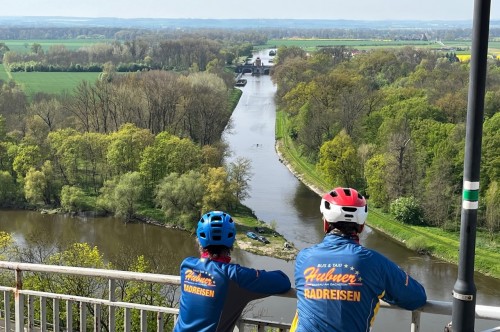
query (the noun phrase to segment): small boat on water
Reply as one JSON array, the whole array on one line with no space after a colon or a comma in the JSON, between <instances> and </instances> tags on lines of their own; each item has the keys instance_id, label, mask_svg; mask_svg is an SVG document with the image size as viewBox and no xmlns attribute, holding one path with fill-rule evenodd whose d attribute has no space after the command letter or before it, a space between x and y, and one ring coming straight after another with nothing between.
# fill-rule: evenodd
<instances>
[{"instance_id":1,"label":"small boat on water","mask_svg":"<svg viewBox=\"0 0 500 332\"><path fill-rule=\"evenodd\" d=\"M245 79L238 79L235 84L235 86L245 86L247 84L247 80Z\"/></svg>"}]
</instances>

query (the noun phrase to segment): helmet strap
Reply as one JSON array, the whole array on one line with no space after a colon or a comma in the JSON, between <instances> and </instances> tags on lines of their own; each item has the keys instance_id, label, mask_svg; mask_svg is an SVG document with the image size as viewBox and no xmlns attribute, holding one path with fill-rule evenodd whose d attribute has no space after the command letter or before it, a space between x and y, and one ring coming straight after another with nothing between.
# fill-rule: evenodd
<instances>
[{"instance_id":1,"label":"helmet strap","mask_svg":"<svg viewBox=\"0 0 500 332\"><path fill-rule=\"evenodd\" d=\"M213 255L206 251L203 251L201 254L201 258L209 259L213 261L225 263L230 263L231 259L231 257L227 255Z\"/></svg>"}]
</instances>

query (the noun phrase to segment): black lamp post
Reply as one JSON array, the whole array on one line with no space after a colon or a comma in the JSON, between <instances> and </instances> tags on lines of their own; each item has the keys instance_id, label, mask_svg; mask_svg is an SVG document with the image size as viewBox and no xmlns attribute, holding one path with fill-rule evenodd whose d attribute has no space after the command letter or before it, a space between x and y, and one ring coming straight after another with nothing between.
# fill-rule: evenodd
<instances>
[{"instance_id":1,"label":"black lamp post","mask_svg":"<svg viewBox=\"0 0 500 332\"><path fill-rule=\"evenodd\" d=\"M468 100L466 131L466 139L464 163L463 190L460 239L460 249L458 269L458 276L453 290L452 327L453 332L474 332L476 296L476 288L474 282L474 264L477 216L479 192L479 183L483 120L484 114L484 104L487 57L491 0L474 0L474 11L472 45L472 52L470 66L470 82Z\"/></svg>"}]
</instances>

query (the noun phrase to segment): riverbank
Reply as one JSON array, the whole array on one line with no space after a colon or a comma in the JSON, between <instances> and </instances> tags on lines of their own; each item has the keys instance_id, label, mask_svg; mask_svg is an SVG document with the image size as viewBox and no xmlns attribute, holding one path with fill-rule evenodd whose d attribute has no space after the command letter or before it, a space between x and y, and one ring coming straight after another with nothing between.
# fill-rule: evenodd
<instances>
[{"instance_id":1,"label":"riverbank","mask_svg":"<svg viewBox=\"0 0 500 332\"><path fill-rule=\"evenodd\" d=\"M449 231L434 227L405 225L395 220L388 214L376 209L370 209L367 224L374 229L383 233L404 245L410 249L422 254L429 255L454 264L458 264L460 237L459 230ZM320 195L331 189L321 178L314 165L302 158L299 152L288 135L288 124L284 112L277 112L276 119L276 151L282 163L302 182L312 190ZM500 242L497 237L493 241L487 238L491 235L478 230L477 234L475 264L475 271L500 279Z\"/></svg>"},{"instance_id":2,"label":"riverbank","mask_svg":"<svg viewBox=\"0 0 500 332\"><path fill-rule=\"evenodd\" d=\"M237 234L235 244L235 248L259 255L282 259L287 261L295 259L298 251L291 242L290 242L281 234L276 231L272 224L268 224L257 218L253 213L251 209L241 204L234 208L227 211L232 217L236 224ZM165 219L156 213L152 213L150 208L146 214L136 216L134 219L137 221L168 228L173 228L192 233L194 230L183 229ZM247 236L247 232L253 232L266 238L270 243L264 243L260 241L252 239Z\"/></svg>"}]
</instances>

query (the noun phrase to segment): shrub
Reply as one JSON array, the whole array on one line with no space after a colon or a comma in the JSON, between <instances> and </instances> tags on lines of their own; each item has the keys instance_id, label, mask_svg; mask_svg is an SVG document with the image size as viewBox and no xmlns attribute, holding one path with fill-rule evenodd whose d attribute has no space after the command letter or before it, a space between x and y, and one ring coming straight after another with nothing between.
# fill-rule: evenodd
<instances>
[{"instance_id":1,"label":"shrub","mask_svg":"<svg viewBox=\"0 0 500 332\"><path fill-rule=\"evenodd\" d=\"M406 241L406 245L408 248L417 252L420 254L432 254L433 250L432 246L430 245L428 240L424 237L423 236L419 236L417 237L413 237Z\"/></svg>"},{"instance_id":2,"label":"shrub","mask_svg":"<svg viewBox=\"0 0 500 332\"><path fill-rule=\"evenodd\" d=\"M73 186L63 186L61 193L61 206L65 211L70 212L78 212L88 210L89 208L86 196L83 190L77 187Z\"/></svg>"},{"instance_id":3,"label":"shrub","mask_svg":"<svg viewBox=\"0 0 500 332\"><path fill-rule=\"evenodd\" d=\"M390 206L390 212L394 217L397 220L404 223L416 225L424 223L423 214L423 210L417 201L414 197L400 197L392 202Z\"/></svg>"}]
</instances>

